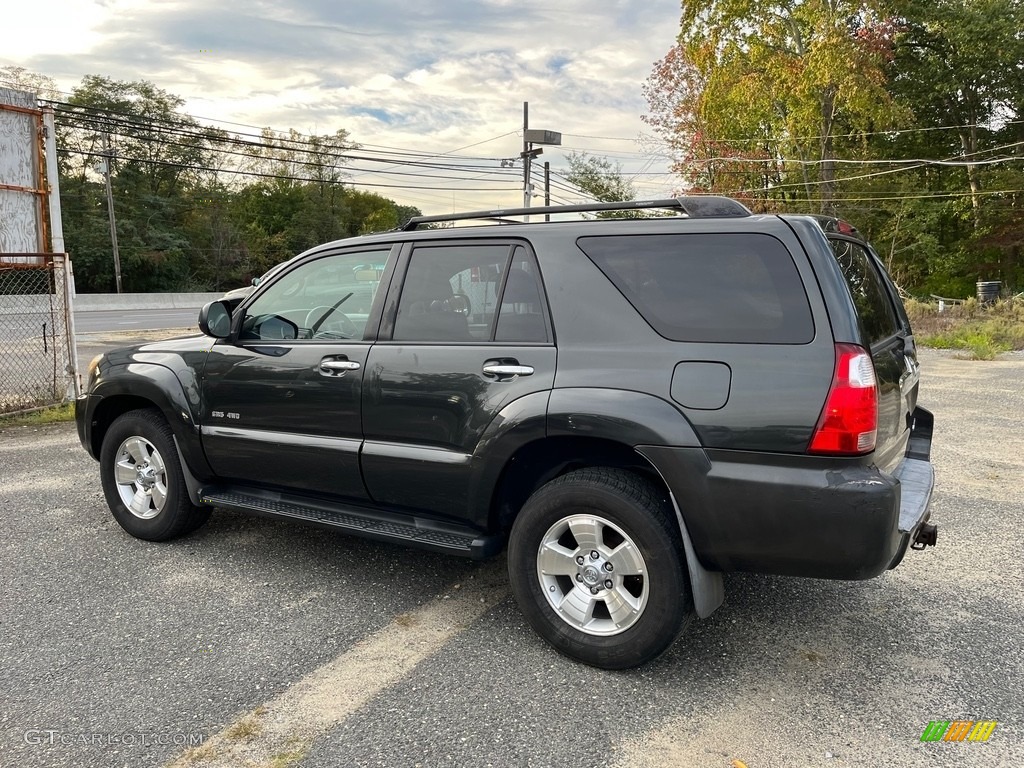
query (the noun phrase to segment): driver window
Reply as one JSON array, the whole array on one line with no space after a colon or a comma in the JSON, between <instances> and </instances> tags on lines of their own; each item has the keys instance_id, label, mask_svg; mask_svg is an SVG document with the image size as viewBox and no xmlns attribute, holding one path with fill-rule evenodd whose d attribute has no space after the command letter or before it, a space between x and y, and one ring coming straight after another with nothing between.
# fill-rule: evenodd
<instances>
[{"instance_id":1,"label":"driver window","mask_svg":"<svg viewBox=\"0 0 1024 768\"><path fill-rule=\"evenodd\" d=\"M278 277L245 311L240 340L297 340L362 339L375 295L390 252L386 250L350 252L322 257L303 264Z\"/></svg>"}]
</instances>

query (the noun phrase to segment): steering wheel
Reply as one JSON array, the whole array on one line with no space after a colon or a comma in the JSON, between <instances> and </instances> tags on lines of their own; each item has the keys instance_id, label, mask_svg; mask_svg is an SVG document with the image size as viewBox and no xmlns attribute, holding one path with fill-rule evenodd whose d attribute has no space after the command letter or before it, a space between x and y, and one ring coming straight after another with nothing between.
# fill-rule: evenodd
<instances>
[{"instance_id":1,"label":"steering wheel","mask_svg":"<svg viewBox=\"0 0 1024 768\"><path fill-rule=\"evenodd\" d=\"M448 310L461 315L468 315L471 310L471 303L469 298L465 293L455 292L445 303Z\"/></svg>"},{"instance_id":2,"label":"steering wheel","mask_svg":"<svg viewBox=\"0 0 1024 768\"><path fill-rule=\"evenodd\" d=\"M310 310L305 318L304 327L310 329L313 338L354 338L359 335L359 330L355 324L346 314L331 306L321 305Z\"/></svg>"}]
</instances>

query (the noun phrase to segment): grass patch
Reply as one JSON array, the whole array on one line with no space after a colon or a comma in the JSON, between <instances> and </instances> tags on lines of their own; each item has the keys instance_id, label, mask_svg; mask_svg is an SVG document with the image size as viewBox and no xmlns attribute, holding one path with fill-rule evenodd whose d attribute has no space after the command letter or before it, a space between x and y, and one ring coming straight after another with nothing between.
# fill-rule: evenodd
<instances>
[{"instance_id":1,"label":"grass patch","mask_svg":"<svg viewBox=\"0 0 1024 768\"><path fill-rule=\"evenodd\" d=\"M75 416L73 403L69 402L58 406L44 408L11 415L0 415L0 427L23 426L36 426L73 421Z\"/></svg>"},{"instance_id":2,"label":"grass patch","mask_svg":"<svg viewBox=\"0 0 1024 768\"><path fill-rule=\"evenodd\" d=\"M269 768L290 768L305 759L310 750L311 743L297 737L291 738L286 746L287 751L281 752L272 756L268 764Z\"/></svg>"},{"instance_id":3,"label":"grass patch","mask_svg":"<svg viewBox=\"0 0 1024 768\"><path fill-rule=\"evenodd\" d=\"M225 739L233 741L246 741L259 734L262 729L261 723L254 717L248 716L232 724L225 732Z\"/></svg>"},{"instance_id":4,"label":"grass patch","mask_svg":"<svg viewBox=\"0 0 1024 768\"><path fill-rule=\"evenodd\" d=\"M212 762L220 753L213 741L207 741L197 747L193 747L185 751L178 760L173 763L174 766L190 766L204 762Z\"/></svg>"},{"instance_id":5,"label":"grass patch","mask_svg":"<svg viewBox=\"0 0 1024 768\"><path fill-rule=\"evenodd\" d=\"M225 731L224 736L226 740L235 741L247 741L261 733L263 728L262 724L260 720L266 712L266 707L261 705L250 713L236 721Z\"/></svg>"},{"instance_id":6,"label":"grass patch","mask_svg":"<svg viewBox=\"0 0 1024 768\"><path fill-rule=\"evenodd\" d=\"M1024 300L1018 298L997 302L990 306L982 306L973 298L960 304L946 307L944 312L939 312L937 303L928 303L909 300L905 305L915 333L915 337L921 346L928 347L959 350L965 359L992 360L1002 352L1024 349Z\"/></svg>"}]
</instances>

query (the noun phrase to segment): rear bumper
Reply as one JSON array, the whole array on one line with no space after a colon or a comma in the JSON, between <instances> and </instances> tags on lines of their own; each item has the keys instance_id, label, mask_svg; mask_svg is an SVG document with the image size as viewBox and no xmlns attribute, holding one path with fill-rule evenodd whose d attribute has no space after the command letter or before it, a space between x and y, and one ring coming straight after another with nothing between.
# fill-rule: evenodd
<instances>
[{"instance_id":1,"label":"rear bumper","mask_svg":"<svg viewBox=\"0 0 1024 768\"><path fill-rule=\"evenodd\" d=\"M929 460L931 414L918 408L921 433L927 424L927 440L915 428L907 455L892 474L881 471L866 459L845 459L689 448L639 447L640 452L655 464L675 494L697 554L705 568L834 579L867 579L897 565L928 518L934 475Z\"/></svg>"},{"instance_id":2,"label":"rear bumper","mask_svg":"<svg viewBox=\"0 0 1024 768\"><path fill-rule=\"evenodd\" d=\"M930 501L934 484L934 471L930 462L917 459L904 459L892 476L900 482L901 496L898 528L901 533L915 534L930 515Z\"/></svg>"}]
</instances>

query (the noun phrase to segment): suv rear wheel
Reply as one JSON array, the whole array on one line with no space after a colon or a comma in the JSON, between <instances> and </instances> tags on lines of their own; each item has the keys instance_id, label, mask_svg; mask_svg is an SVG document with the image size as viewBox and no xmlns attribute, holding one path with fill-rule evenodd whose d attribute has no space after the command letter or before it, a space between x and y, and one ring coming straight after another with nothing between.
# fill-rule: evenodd
<instances>
[{"instance_id":1,"label":"suv rear wheel","mask_svg":"<svg viewBox=\"0 0 1024 768\"><path fill-rule=\"evenodd\" d=\"M108 506L119 525L131 535L144 540L161 541L184 535L198 528L209 519L210 510L193 505L188 495L171 429L159 413L152 410L141 409L124 413L114 421L104 436L100 456L101 481Z\"/></svg>"},{"instance_id":2,"label":"suv rear wheel","mask_svg":"<svg viewBox=\"0 0 1024 768\"><path fill-rule=\"evenodd\" d=\"M563 654L591 665L608 669L623 669L640 665L660 654L678 635L693 609L680 541L664 493L639 475L619 469L589 468L568 473L544 485L531 496L516 519L510 536L508 566L512 589L524 615L537 632Z\"/></svg>"}]
</instances>

